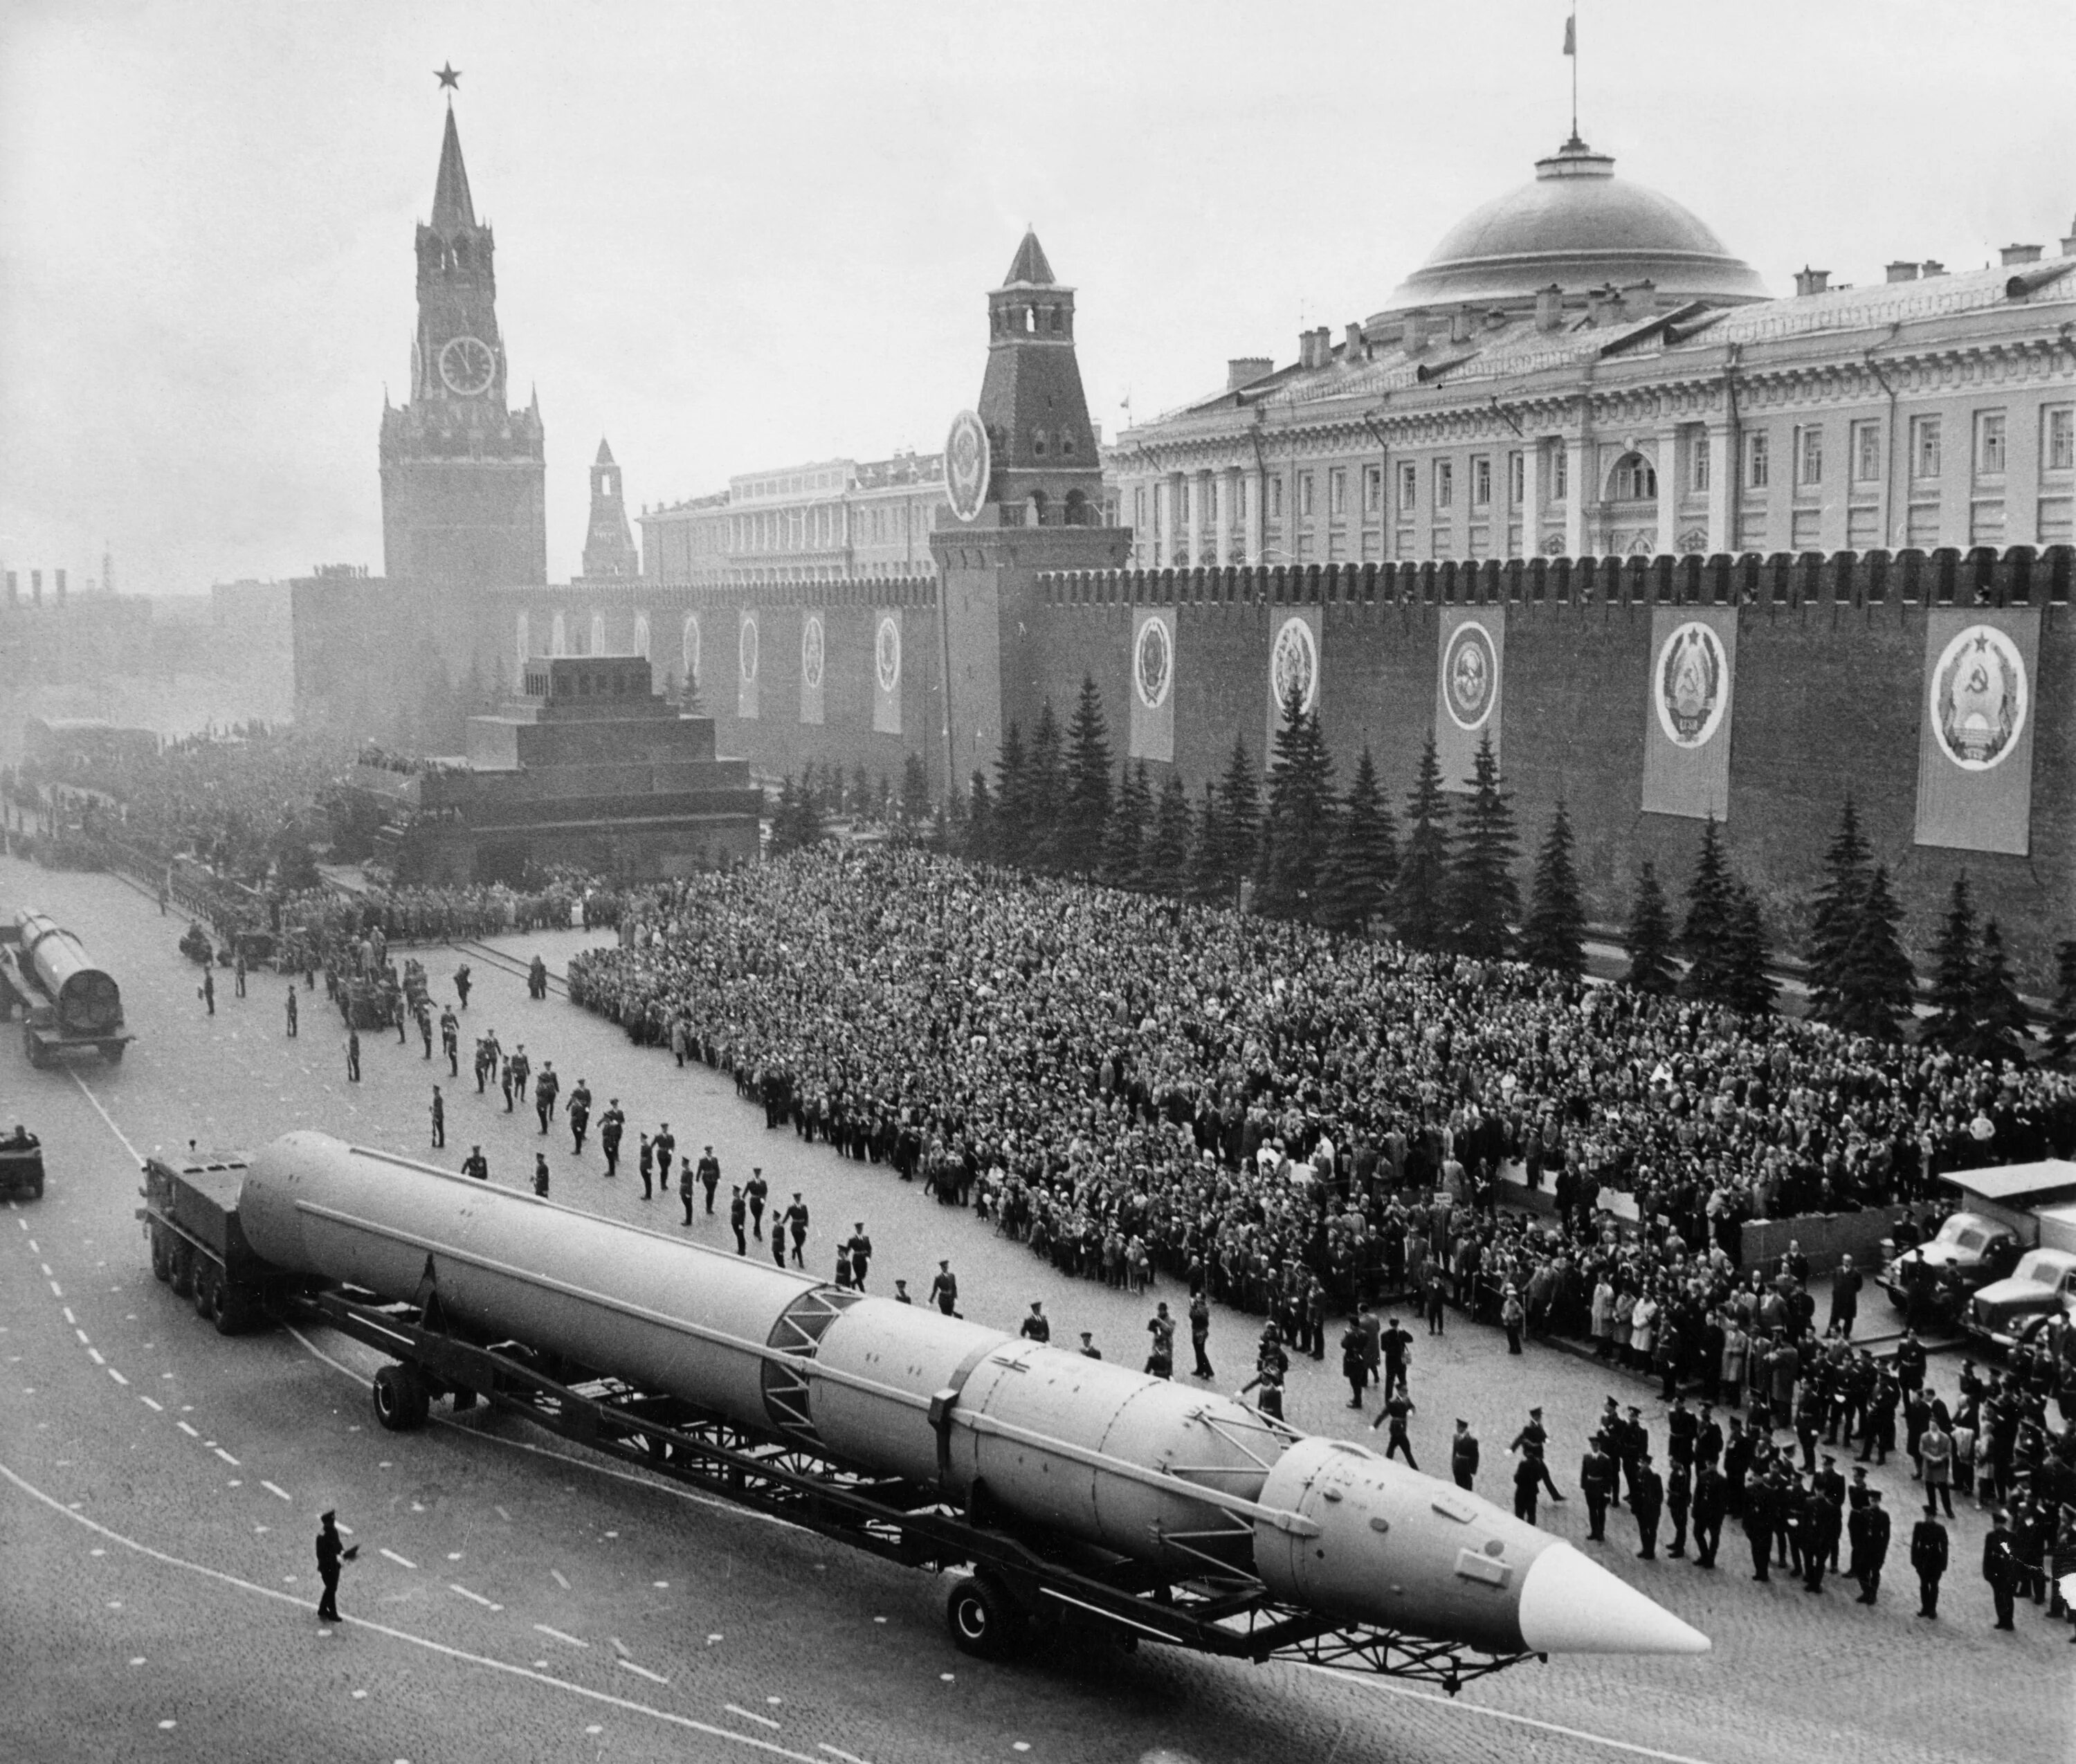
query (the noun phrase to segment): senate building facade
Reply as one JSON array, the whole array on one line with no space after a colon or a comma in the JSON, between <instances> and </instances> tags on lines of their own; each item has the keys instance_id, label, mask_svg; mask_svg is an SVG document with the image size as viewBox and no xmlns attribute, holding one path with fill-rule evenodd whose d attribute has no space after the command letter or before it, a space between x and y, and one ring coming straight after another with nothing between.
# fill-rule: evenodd
<instances>
[{"instance_id":1,"label":"senate building facade","mask_svg":"<svg viewBox=\"0 0 2076 1764\"><path fill-rule=\"evenodd\" d=\"M1231 359L1223 390L1123 433L1109 454L1138 565L1151 568L1522 558L1854 552L2067 544L2076 533L2076 239L2005 247L1999 264L1954 273L1935 262L1895 262L1869 285L1833 285L1826 271L1805 268L1780 298L1700 220L1672 199L1617 176L1613 160L1574 137L1536 164L1531 181L1472 212L1379 310L1343 328L1301 334L1296 360Z\"/></svg>"}]
</instances>

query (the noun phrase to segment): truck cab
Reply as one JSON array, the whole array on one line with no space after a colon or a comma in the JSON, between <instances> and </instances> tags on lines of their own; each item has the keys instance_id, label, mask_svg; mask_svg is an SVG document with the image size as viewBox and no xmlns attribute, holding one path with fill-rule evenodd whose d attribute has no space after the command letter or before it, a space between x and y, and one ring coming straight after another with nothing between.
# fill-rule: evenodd
<instances>
[{"instance_id":1,"label":"truck cab","mask_svg":"<svg viewBox=\"0 0 2076 1764\"><path fill-rule=\"evenodd\" d=\"M1970 1294L2012 1272L2024 1248L2016 1233L2003 1222L1983 1214L1964 1211L1949 1216L1932 1239L1892 1258L1884 1268L1879 1281L1898 1310L1908 1310L1911 1283L1924 1278L1928 1292L1934 1289L1950 1260Z\"/></svg>"},{"instance_id":2,"label":"truck cab","mask_svg":"<svg viewBox=\"0 0 2076 1764\"><path fill-rule=\"evenodd\" d=\"M2005 1350L2032 1339L2056 1316L2076 1316L2076 1252L2050 1248L2028 1251L2018 1262L2011 1276L1987 1284L1973 1297L1963 1322L1970 1334Z\"/></svg>"},{"instance_id":3,"label":"truck cab","mask_svg":"<svg viewBox=\"0 0 2076 1764\"><path fill-rule=\"evenodd\" d=\"M191 1146L185 1157L169 1157L156 1152L143 1160L143 1206L137 1213L149 1239L153 1275L193 1303L197 1314L225 1334L239 1333L258 1321L271 1268L248 1245L238 1215L247 1160L240 1153L201 1153Z\"/></svg>"}]
</instances>

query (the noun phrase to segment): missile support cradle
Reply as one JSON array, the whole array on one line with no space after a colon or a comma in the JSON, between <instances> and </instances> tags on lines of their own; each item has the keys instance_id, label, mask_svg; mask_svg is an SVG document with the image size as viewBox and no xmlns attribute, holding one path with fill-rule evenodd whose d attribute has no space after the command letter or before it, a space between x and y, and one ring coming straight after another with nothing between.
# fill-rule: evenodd
<instances>
[{"instance_id":1,"label":"missile support cradle","mask_svg":"<svg viewBox=\"0 0 2076 1764\"><path fill-rule=\"evenodd\" d=\"M435 1398L509 1411L605 1455L907 1566L961 1569L946 1613L956 1644L982 1658L1011 1654L1035 1624L1057 1623L1260 1662L1276 1658L1421 1679L1448 1690L1556 1646L1700 1652L1706 1641L1542 1532L1348 1442L1303 1437L1234 1401L387 1156L305 1132L286 1136L251 1160L226 1231L249 1259L193 1273L236 1316L313 1314L388 1357L372 1393L381 1425L399 1431L422 1425ZM168 1241L206 1264L207 1243L181 1226L177 1177L152 1160L143 1209L158 1272ZM1614 1588L1616 1628L1588 1634L1574 1608Z\"/></svg>"}]
</instances>

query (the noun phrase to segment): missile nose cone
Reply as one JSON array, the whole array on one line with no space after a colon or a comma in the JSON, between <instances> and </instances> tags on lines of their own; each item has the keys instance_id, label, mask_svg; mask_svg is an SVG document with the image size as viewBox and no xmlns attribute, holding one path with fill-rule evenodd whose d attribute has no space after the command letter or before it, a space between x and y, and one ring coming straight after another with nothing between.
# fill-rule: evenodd
<instances>
[{"instance_id":1,"label":"missile nose cone","mask_svg":"<svg viewBox=\"0 0 2076 1764\"><path fill-rule=\"evenodd\" d=\"M1539 1554L1528 1567L1520 1594L1519 1625L1526 1648L1536 1652L1698 1654L1711 1650L1709 1639L1567 1545L1560 1542Z\"/></svg>"}]
</instances>

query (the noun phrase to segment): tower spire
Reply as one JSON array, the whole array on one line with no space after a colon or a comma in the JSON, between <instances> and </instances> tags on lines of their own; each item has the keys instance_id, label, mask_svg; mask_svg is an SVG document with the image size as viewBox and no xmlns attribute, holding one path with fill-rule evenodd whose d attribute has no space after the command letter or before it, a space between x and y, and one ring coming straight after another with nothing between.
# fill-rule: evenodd
<instances>
[{"instance_id":1,"label":"tower spire","mask_svg":"<svg viewBox=\"0 0 2076 1764\"><path fill-rule=\"evenodd\" d=\"M454 114L450 105L447 112L430 224L434 231L450 239L459 231L475 229L476 222Z\"/></svg>"}]
</instances>

